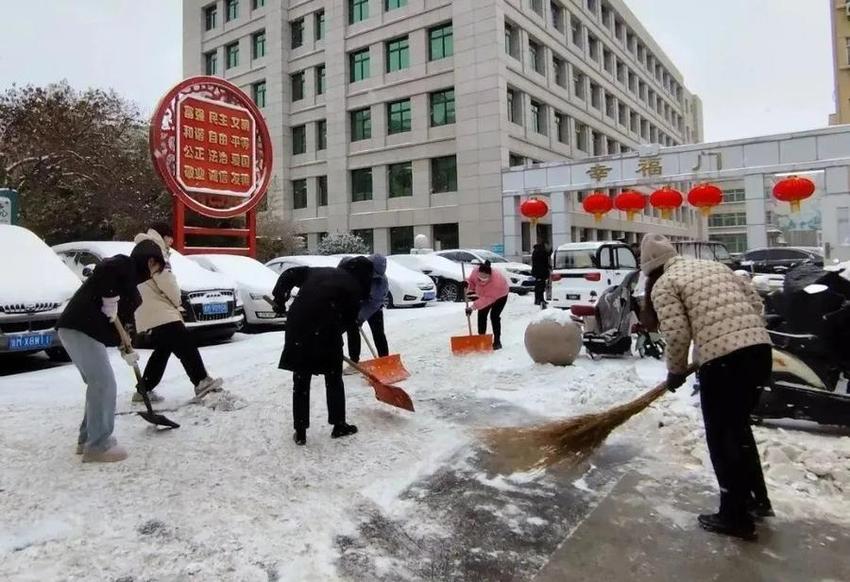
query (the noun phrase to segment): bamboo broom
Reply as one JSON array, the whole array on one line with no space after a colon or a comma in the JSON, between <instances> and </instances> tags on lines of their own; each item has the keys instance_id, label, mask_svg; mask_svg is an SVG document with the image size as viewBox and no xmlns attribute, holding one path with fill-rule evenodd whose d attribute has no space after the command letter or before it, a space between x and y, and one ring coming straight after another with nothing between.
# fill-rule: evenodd
<instances>
[{"instance_id":1,"label":"bamboo broom","mask_svg":"<svg viewBox=\"0 0 850 582\"><path fill-rule=\"evenodd\" d=\"M545 468L564 461L574 464L585 459L604 442L611 432L648 407L667 391L666 381L633 400L600 413L586 414L533 427L517 427L490 429L483 432L484 439L498 457L514 471ZM688 377L698 369L693 363L687 371Z\"/></svg>"}]
</instances>

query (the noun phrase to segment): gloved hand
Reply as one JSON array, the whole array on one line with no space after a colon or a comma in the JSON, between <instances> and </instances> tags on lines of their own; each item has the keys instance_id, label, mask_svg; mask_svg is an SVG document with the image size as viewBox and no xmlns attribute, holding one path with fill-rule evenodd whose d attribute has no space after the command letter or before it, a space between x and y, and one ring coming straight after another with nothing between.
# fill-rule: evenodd
<instances>
[{"instance_id":1,"label":"gloved hand","mask_svg":"<svg viewBox=\"0 0 850 582\"><path fill-rule=\"evenodd\" d=\"M132 350L128 351L122 349L120 350L123 360L131 367L137 365L139 361L139 357L138 353Z\"/></svg>"},{"instance_id":2,"label":"gloved hand","mask_svg":"<svg viewBox=\"0 0 850 582\"><path fill-rule=\"evenodd\" d=\"M687 381L687 375L668 372L666 383L668 390L673 393Z\"/></svg>"},{"instance_id":3,"label":"gloved hand","mask_svg":"<svg viewBox=\"0 0 850 582\"><path fill-rule=\"evenodd\" d=\"M465 312L467 316L471 316L474 310L472 307L467 307L465 310Z\"/></svg>"},{"instance_id":4,"label":"gloved hand","mask_svg":"<svg viewBox=\"0 0 850 582\"><path fill-rule=\"evenodd\" d=\"M117 296L113 297L103 297L101 310L104 315L108 318L110 322L114 322L118 315L118 306L120 297Z\"/></svg>"}]
</instances>

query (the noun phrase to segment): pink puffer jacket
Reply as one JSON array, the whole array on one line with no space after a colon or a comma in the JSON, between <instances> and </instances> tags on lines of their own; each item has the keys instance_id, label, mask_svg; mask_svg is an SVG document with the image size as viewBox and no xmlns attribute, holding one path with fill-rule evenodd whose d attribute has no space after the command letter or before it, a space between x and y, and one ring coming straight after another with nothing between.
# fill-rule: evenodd
<instances>
[{"instance_id":1,"label":"pink puffer jacket","mask_svg":"<svg viewBox=\"0 0 850 582\"><path fill-rule=\"evenodd\" d=\"M476 267L472 272L467 281L468 285L468 291L476 294L478 297L471 306L477 310L483 309L509 294L509 283L502 273L493 268L489 281L482 283L478 277L480 269Z\"/></svg>"}]
</instances>

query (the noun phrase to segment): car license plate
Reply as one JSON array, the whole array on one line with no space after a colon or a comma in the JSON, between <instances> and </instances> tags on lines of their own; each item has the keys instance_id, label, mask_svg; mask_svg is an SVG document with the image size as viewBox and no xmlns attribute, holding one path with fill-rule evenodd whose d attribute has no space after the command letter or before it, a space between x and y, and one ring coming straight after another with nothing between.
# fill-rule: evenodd
<instances>
[{"instance_id":1,"label":"car license plate","mask_svg":"<svg viewBox=\"0 0 850 582\"><path fill-rule=\"evenodd\" d=\"M428 292L423 294L423 300L425 301L429 301L434 300L436 296L434 292Z\"/></svg>"},{"instance_id":2,"label":"car license plate","mask_svg":"<svg viewBox=\"0 0 850 582\"><path fill-rule=\"evenodd\" d=\"M17 336L10 336L9 341L9 351L37 350L49 348L53 343L53 334L49 333L47 334L33 334Z\"/></svg>"},{"instance_id":3,"label":"car license plate","mask_svg":"<svg viewBox=\"0 0 850 582\"><path fill-rule=\"evenodd\" d=\"M202 310L203 315L213 315L226 314L228 311L228 307L227 303L208 303L203 305Z\"/></svg>"},{"instance_id":4,"label":"car license plate","mask_svg":"<svg viewBox=\"0 0 850 582\"><path fill-rule=\"evenodd\" d=\"M567 294L566 296L566 300L570 300L577 301L581 299L580 294Z\"/></svg>"}]
</instances>

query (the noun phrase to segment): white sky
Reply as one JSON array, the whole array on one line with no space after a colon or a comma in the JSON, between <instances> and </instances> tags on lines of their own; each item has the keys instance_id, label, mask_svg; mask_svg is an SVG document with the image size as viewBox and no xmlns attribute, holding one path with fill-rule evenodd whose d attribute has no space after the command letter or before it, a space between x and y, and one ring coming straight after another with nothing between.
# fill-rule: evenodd
<instances>
[{"instance_id":1,"label":"white sky","mask_svg":"<svg viewBox=\"0 0 850 582\"><path fill-rule=\"evenodd\" d=\"M711 141L823 127L834 107L828 0L625 0L686 77L686 84L703 98L705 110L705 139ZM151 112L162 93L181 78L181 0L0 0L2 23L2 46L0 50L0 89L27 83L44 84L66 78L75 87L111 87L139 104L146 113Z\"/></svg>"}]
</instances>

